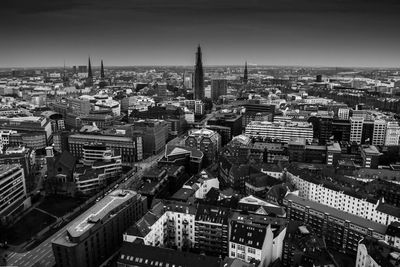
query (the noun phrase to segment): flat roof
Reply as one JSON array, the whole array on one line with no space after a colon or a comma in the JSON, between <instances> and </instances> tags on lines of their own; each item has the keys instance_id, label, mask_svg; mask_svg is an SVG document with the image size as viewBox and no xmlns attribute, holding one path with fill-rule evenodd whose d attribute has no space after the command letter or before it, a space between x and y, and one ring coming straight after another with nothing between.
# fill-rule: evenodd
<instances>
[{"instance_id":1,"label":"flat roof","mask_svg":"<svg viewBox=\"0 0 400 267\"><path fill-rule=\"evenodd\" d=\"M92 139L102 140L113 141L132 141L132 139L128 137L126 137L115 135L109 136L111 135L104 135L80 134L74 134L69 137L69 138L73 138Z\"/></svg>"},{"instance_id":2,"label":"flat roof","mask_svg":"<svg viewBox=\"0 0 400 267\"><path fill-rule=\"evenodd\" d=\"M102 199L89 209L77 218L69 228L67 228L67 232L73 237L79 237L96 224L94 223L106 217L111 211L129 200L137 195L137 193L133 191L129 190L115 190L108 195Z\"/></svg>"}]
</instances>

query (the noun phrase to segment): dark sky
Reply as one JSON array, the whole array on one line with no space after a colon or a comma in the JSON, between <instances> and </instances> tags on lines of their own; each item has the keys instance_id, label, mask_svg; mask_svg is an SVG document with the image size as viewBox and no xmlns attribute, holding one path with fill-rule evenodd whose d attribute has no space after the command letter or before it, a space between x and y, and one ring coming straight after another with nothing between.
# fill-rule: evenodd
<instances>
[{"instance_id":1,"label":"dark sky","mask_svg":"<svg viewBox=\"0 0 400 267\"><path fill-rule=\"evenodd\" d=\"M106 65L193 65L196 46L200 43L203 50L203 60L205 65L242 64L246 60L252 64L281 65L400 67L400 0L196 0L9 0L0 0L0 67L61 66L65 58L67 65L79 65L86 64L88 54L92 57L93 65L99 65L101 57Z\"/></svg>"}]
</instances>

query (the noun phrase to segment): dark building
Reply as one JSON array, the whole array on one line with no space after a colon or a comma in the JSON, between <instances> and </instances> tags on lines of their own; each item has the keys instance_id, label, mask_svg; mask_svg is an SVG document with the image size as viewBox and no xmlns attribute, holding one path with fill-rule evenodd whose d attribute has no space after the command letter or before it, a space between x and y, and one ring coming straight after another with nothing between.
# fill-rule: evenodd
<instances>
[{"instance_id":1,"label":"dark building","mask_svg":"<svg viewBox=\"0 0 400 267\"><path fill-rule=\"evenodd\" d=\"M229 215L229 210L226 208L213 206L199 205L197 211L195 219L195 241L196 239L195 248L200 252L204 252L208 255L219 256L223 257L228 255L228 231L229 225L228 221Z\"/></svg>"},{"instance_id":2,"label":"dark building","mask_svg":"<svg viewBox=\"0 0 400 267\"><path fill-rule=\"evenodd\" d=\"M216 114L206 122L209 125L216 125L228 127L231 129L231 133L232 137L239 135L242 133L242 115L240 115L233 113L225 113L221 112Z\"/></svg>"},{"instance_id":3,"label":"dark building","mask_svg":"<svg viewBox=\"0 0 400 267\"><path fill-rule=\"evenodd\" d=\"M98 202L92 207L77 218L74 221L59 237L52 241L53 254L58 267L68 266L83 267L95 267L99 266L114 253L122 243L123 239L123 234L129 226L130 226L143 216L147 212L146 205L146 198L133 191L125 190L116 190Z\"/></svg>"},{"instance_id":4,"label":"dark building","mask_svg":"<svg viewBox=\"0 0 400 267\"><path fill-rule=\"evenodd\" d=\"M364 122L362 128L362 133L361 144L365 144L367 143L372 144L373 138L374 125L374 121L370 120L364 120Z\"/></svg>"},{"instance_id":5,"label":"dark building","mask_svg":"<svg viewBox=\"0 0 400 267\"><path fill-rule=\"evenodd\" d=\"M316 78L316 82L322 82L322 75L317 75Z\"/></svg>"},{"instance_id":6,"label":"dark building","mask_svg":"<svg viewBox=\"0 0 400 267\"><path fill-rule=\"evenodd\" d=\"M169 145L167 144L164 157L158 161L159 166L168 166L172 165L179 166L183 166L188 172L193 174L198 173L201 169L204 153L199 150L194 148Z\"/></svg>"},{"instance_id":7,"label":"dark building","mask_svg":"<svg viewBox=\"0 0 400 267\"><path fill-rule=\"evenodd\" d=\"M129 118L129 123L134 123L138 119L155 119L164 120L168 122L168 127L169 137L173 137L183 132L186 128L186 123L184 111L179 107L169 106L165 107L161 107L155 106L157 107L149 107L147 111L133 110Z\"/></svg>"},{"instance_id":8,"label":"dark building","mask_svg":"<svg viewBox=\"0 0 400 267\"><path fill-rule=\"evenodd\" d=\"M197 49L196 57L196 61L194 79L194 99L197 100L203 100L205 96L204 87L204 74L202 62L202 54L200 44Z\"/></svg>"},{"instance_id":9,"label":"dark building","mask_svg":"<svg viewBox=\"0 0 400 267\"><path fill-rule=\"evenodd\" d=\"M387 226L337 209L332 207L298 197L293 194L288 194L285 198L285 202L287 205L287 218L290 220L299 221L301 222L320 237L324 237L327 245L332 248L347 254L354 255L357 251L358 241L367 236L376 238L377 239L384 239Z\"/></svg>"},{"instance_id":10,"label":"dark building","mask_svg":"<svg viewBox=\"0 0 400 267\"><path fill-rule=\"evenodd\" d=\"M161 120L153 120L150 119L146 120L140 120L134 122L134 129L142 132L143 148L143 153L144 157L148 157L157 154L162 151L165 147L168 136L168 122Z\"/></svg>"},{"instance_id":11,"label":"dark building","mask_svg":"<svg viewBox=\"0 0 400 267\"><path fill-rule=\"evenodd\" d=\"M351 125L349 120L333 119L332 124L332 135L334 140L336 141L340 141L349 142L350 140L350 135Z\"/></svg>"},{"instance_id":12,"label":"dark building","mask_svg":"<svg viewBox=\"0 0 400 267\"><path fill-rule=\"evenodd\" d=\"M285 238L283 242L282 261L283 266L336 266L336 263L327 249L323 239L311 231L299 221L289 221Z\"/></svg>"},{"instance_id":13,"label":"dark building","mask_svg":"<svg viewBox=\"0 0 400 267\"><path fill-rule=\"evenodd\" d=\"M221 145L222 147L226 145L232 138L231 129L228 127L221 126L217 125L206 125L205 128L209 129L218 133L221 137Z\"/></svg>"},{"instance_id":14,"label":"dark building","mask_svg":"<svg viewBox=\"0 0 400 267\"><path fill-rule=\"evenodd\" d=\"M179 251L171 249L158 247L148 246L143 244L139 244L128 242L124 242L122 246L120 255L117 261L117 267L151 267L158 266L153 263L159 263L159 266L171 266L169 267L177 266L204 267L204 266L211 267L221 267L221 260L217 257L206 256L192 253Z\"/></svg>"},{"instance_id":15,"label":"dark building","mask_svg":"<svg viewBox=\"0 0 400 267\"><path fill-rule=\"evenodd\" d=\"M274 116L275 112L275 105L268 105L253 103L244 104L245 112L243 116L243 123L242 128L246 127L248 123L254 120L258 117L262 116L266 116L268 117L268 121L273 121Z\"/></svg>"},{"instance_id":16,"label":"dark building","mask_svg":"<svg viewBox=\"0 0 400 267\"><path fill-rule=\"evenodd\" d=\"M225 95L227 94L227 90L228 84L226 79L213 79L211 82L211 96L213 101L217 101L220 96Z\"/></svg>"}]
</instances>

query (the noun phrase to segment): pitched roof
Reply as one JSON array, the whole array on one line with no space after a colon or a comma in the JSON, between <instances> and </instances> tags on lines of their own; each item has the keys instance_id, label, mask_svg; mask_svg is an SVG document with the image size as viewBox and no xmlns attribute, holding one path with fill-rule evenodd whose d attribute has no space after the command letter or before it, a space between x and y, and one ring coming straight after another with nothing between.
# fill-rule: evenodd
<instances>
[{"instance_id":1,"label":"pitched roof","mask_svg":"<svg viewBox=\"0 0 400 267\"><path fill-rule=\"evenodd\" d=\"M196 254L164 248L149 246L127 242L124 242L122 246L120 255L118 259L118 263L126 264L132 266L144 267L151 266L161 266L200 267L220 267L220 258Z\"/></svg>"},{"instance_id":2,"label":"pitched roof","mask_svg":"<svg viewBox=\"0 0 400 267\"><path fill-rule=\"evenodd\" d=\"M236 243L258 249L262 248L267 231L266 227L249 224L244 223L235 221L231 221L231 232L230 241Z\"/></svg>"}]
</instances>

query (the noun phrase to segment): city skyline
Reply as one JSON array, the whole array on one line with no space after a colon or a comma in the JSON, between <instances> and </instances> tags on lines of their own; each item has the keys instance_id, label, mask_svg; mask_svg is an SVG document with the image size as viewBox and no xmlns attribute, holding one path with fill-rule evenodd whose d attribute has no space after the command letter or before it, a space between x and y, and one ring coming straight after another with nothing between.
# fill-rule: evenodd
<instances>
[{"instance_id":1,"label":"city skyline","mask_svg":"<svg viewBox=\"0 0 400 267\"><path fill-rule=\"evenodd\" d=\"M247 60L249 64L283 66L373 67L399 67L400 57L397 47L400 38L395 34L400 25L397 15L400 10L400 4L393 0L375 1L298 1L217 1L186 1L176 0L166 3L160 0L144 1L94 1L90 0L78 1L30 1L22 0L17 2L13 1L5 1L0 12L0 29L5 37L0 44L0 67L45 67L62 66L65 59L68 66L85 64L89 54L95 63L103 59L107 66L164 66L168 65L193 66L195 47L200 44L203 50L203 62L205 66L220 65L241 65Z\"/></svg>"}]
</instances>

